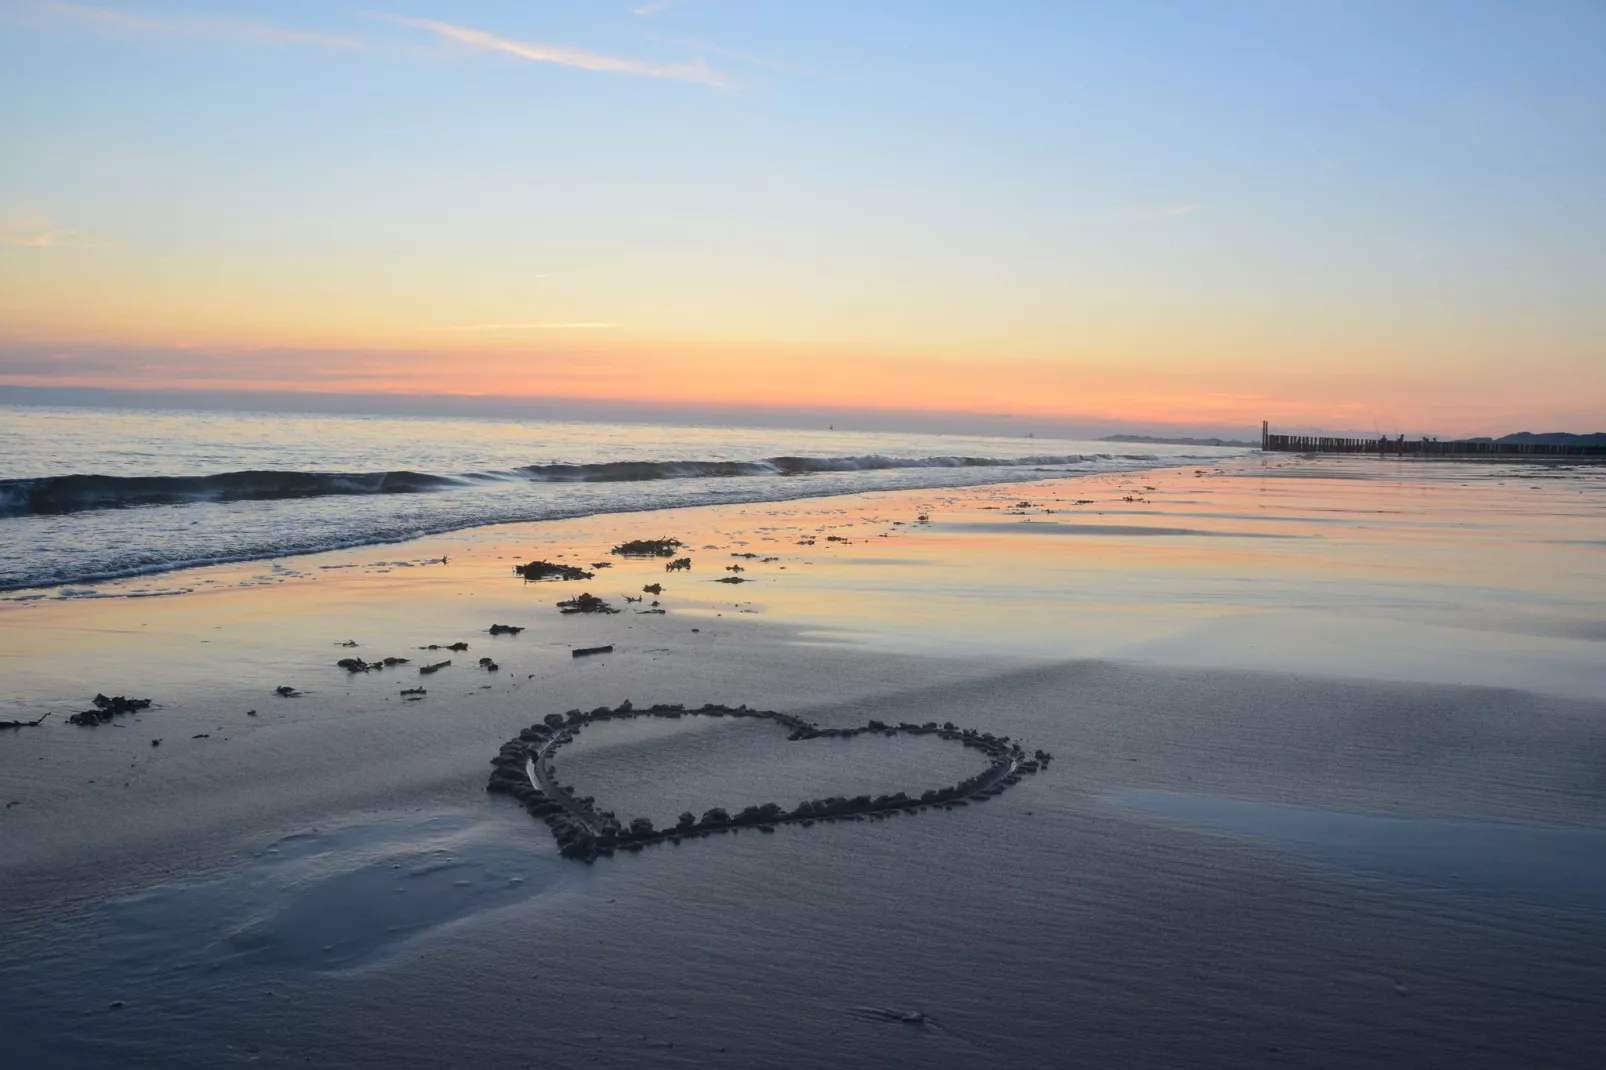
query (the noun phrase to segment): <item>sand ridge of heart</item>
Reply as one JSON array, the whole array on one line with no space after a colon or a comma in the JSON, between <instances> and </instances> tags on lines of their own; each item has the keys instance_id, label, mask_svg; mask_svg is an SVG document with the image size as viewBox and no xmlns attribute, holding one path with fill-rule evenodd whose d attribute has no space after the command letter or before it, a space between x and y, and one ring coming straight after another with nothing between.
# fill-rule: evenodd
<instances>
[{"instance_id":1,"label":"sand ridge of heart","mask_svg":"<svg viewBox=\"0 0 1606 1070\"><path fill-rule=\"evenodd\" d=\"M1040 749L1030 755L1011 738L934 722L889 724L874 720L854 728L822 728L794 714L710 704L692 710L678 704L636 708L628 700L618 707L550 714L500 747L486 791L511 795L549 826L563 856L587 862L619 850L636 851L651 844L729 832L749 827L772 833L778 824L812 825L817 821L861 820L900 812L914 813L936 806L950 808L987 800L1051 764L1052 755ZM877 796L832 797L806 801L789 811L774 803L748 806L734 814L715 806L698 819L688 812L671 828L655 829L650 821L639 817L624 825L613 812L594 809L594 798L578 796L572 787L557 780L551 757L587 724L606 720L655 717L678 718L690 716L768 719L789 731L788 742L824 738L850 738L864 733L933 735L982 752L989 762L984 770L956 784L926 790L913 797L904 792Z\"/></svg>"}]
</instances>

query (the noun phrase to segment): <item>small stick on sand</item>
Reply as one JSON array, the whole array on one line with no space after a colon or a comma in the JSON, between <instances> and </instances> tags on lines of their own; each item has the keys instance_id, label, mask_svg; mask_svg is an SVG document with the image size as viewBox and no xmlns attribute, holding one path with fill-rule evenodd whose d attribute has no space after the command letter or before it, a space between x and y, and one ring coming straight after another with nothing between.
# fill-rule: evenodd
<instances>
[{"instance_id":1,"label":"small stick on sand","mask_svg":"<svg viewBox=\"0 0 1606 1070\"><path fill-rule=\"evenodd\" d=\"M32 721L12 720L4 721L0 721L0 730L7 729L19 729L25 727L34 727L39 725L51 715L49 711L37 719Z\"/></svg>"}]
</instances>

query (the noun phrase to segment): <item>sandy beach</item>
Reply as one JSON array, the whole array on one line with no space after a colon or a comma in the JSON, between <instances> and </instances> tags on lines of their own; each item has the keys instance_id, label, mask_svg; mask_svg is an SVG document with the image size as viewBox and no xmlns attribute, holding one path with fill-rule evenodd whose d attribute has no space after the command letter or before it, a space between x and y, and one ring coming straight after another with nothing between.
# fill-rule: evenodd
<instances>
[{"instance_id":1,"label":"sandy beach","mask_svg":"<svg viewBox=\"0 0 1606 1070\"><path fill-rule=\"evenodd\" d=\"M1054 1065L1591 1066L1606 1037L1606 567L1606 470L1285 457L1041 482L670 510L474 529L407 543L203 569L0 601L5 719L47 721L0 734L0 1058L14 1066L461 1065L461 1053L513 1066L962 1066L993 1058ZM545 827L483 788L499 744L544 715L627 701L783 709L821 725L949 721L1053 751L1054 767L983 806L665 845L584 865L559 858ZM598 796L672 820L676 810L940 783L966 768L962 757L918 747L825 748L688 722L587 730L563 769ZM153 699L152 707L89 729L66 723L98 693ZM619 541L678 537L692 570L607 553ZM524 583L512 566L539 558L591 568L590 581ZM622 612L562 616L554 604L587 590ZM352 675L336 661L405 657L409 664Z\"/></svg>"}]
</instances>

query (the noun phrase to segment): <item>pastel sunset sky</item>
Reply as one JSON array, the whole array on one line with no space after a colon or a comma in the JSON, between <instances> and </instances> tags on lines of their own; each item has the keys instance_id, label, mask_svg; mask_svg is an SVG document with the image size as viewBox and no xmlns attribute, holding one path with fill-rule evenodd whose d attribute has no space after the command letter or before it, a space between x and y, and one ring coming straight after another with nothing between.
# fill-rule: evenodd
<instances>
[{"instance_id":1,"label":"pastel sunset sky","mask_svg":"<svg viewBox=\"0 0 1606 1070\"><path fill-rule=\"evenodd\" d=\"M438 394L994 413L1219 429L1256 425L1450 433L1601 428L1606 412L1606 4L1596 0L1243 0L1099 3L794 0L372 0L0 2L0 384Z\"/></svg>"}]
</instances>

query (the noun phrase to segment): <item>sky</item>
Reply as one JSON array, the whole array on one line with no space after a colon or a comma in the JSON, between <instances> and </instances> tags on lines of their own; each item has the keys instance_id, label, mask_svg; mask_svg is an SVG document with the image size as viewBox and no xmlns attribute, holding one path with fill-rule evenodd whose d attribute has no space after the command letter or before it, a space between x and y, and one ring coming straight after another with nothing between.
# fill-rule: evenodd
<instances>
[{"instance_id":1,"label":"sky","mask_svg":"<svg viewBox=\"0 0 1606 1070\"><path fill-rule=\"evenodd\" d=\"M1598 428L1606 411L1606 4L1595 0L1123 0L1119 3L808 0L276 0L265 2L0 0L0 385L589 399L641 405L946 412L1215 432L1257 427L1455 434Z\"/></svg>"}]
</instances>

